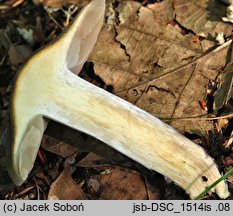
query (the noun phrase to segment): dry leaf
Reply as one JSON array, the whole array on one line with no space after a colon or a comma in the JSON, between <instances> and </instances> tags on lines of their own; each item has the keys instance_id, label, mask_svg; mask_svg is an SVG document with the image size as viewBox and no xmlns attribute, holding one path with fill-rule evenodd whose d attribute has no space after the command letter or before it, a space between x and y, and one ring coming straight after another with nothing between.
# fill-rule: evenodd
<instances>
[{"instance_id":1,"label":"dry leaf","mask_svg":"<svg viewBox=\"0 0 233 216\"><path fill-rule=\"evenodd\" d=\"M16 66L17 66L22 63L26 61L25 60L31 56L33 52L31 48L29 46L25 45L19 45L13 46L15 45L10 45L9 51L8 52L9 58L11 65Z\"/></svg>"},{"instance_id":2,"label":"dry leaf","mask_svg":"<svg viewBox=\"0 0 233 216\"><path fill-rule=\"evenodd\" d=\"M223 128L227 125L229 121L228 120L228 119L221 118L217 120L216 125L217 132L220 132L222 129Z\"/></svg>"},{"instance_id":3,"label":"dry leaf","mask_svg":"<svg viewBox=\"0 0 233 216\"><path fill-rule=\"evenodd\" d=\"M82 188L78 186L72 178L71 173L72 175L71 168L72 167L66 167L65 169L59 176L52 184L49 191L48 198L48 199L53 200L85 200L86 198L82 190Z\"/></svg>"},{"instance_id":4,"label":"dry leaf","mask_svg":"<svg viewBox=\"0 0 233 216\"><path fill-rule=\"evenodd\" d=\"M176 18L179 23L186 28L191 30L197 34L208 36L209 33L213 38L216 33L222 33L228 36L232 34L232 24L222 23L222 17L224 17L226 13L226 6L219 1L199 0L200 1L190 0L174 0L174 7L176 15Z\"/></svg>"},{"instance_id":5,"label":"dry leaf","mask_svg":"<svg viewBox=\"0 0 233 216\"><path fill-rule=\"evenodd\" d=\"M127 161L127 158L122 159L119 155L119 157L116 155L115 157L111 158L107 156L108 154L107 150L106 153L106 157L101 156L93 153L92 152L88 154L85 158L80 161L79 160L78 166L81 167L95 168L100 167L111 165L125 167L131 168L135 167L135 163L137 162L134 162L129 159Z\"/></svg>"},{"instance_id":6,"label":"dry leaf","mask_svg":"<svg viewBox=\"0 0 233 216\"><path fill-rule=\"evenodd\" d=\"M97 155L93 153L89 153L87 156L80 161L79 160L78 166L81 167L95 168L101 166L112 165L107 159L101 156Z\"/></svg>"},{"instance_id":7,"label":"dry leaf","mask_svg":"<svg viewBox=\"0 0 233 216\"><path fill-rule=\"evenodd\" d=\"M227 148L228 148L232 145L233 141L233 132L232 130L230 137L225 146Z\"/></svg>"},{"instance_id":8,"label":"dry leaf","mask_svg":"<svg viewBox=\"0 0 233 216\"><path fill-rule=\"evenodd\" d=\"M233 59L233 56L232 43L229 50L229 62L221 73L219 77L219 86L220 86L217 92L214 97L214 101L215 109L217 110L221 108L228 103L228 101L232 98L233 94L233 67L232 63Z\"/></svg>"},{"instance_id":9,"label":"dry leaf","mask_svg":"<svg viewBox=\"0 0 233 216\"><path fill-rule=\"evenodd\" d=\"M66 158L78 152L78 150L77 148L62 141L52 137L45 135L44 134L42 141L41 146L42 144L43 149L50 152L58 155L64 158Z\"/></svg>"},{"instance_id":10,"label":"dry leaf","mask_svg":"<svg viewBox=\"0 0 233 216\"><path fill-rule=\"evenodd\" d=\"M91 176L86 180L87 184L87 189L89 192L89 196L93 199L117 200L138 199L161 199L164 189L164 178L159 174L155 174L154 177L145 175L146 181L145 183L141 175L137 172L132 170L114 166L110 166L109 164L100 164L103 160L103 158L90 153L90 157L85 158L77 165L83 167L91 168L95 170Z\"/></svg>"},{"instance_id":11,"label":"dry leaf","mask_svg":"<svg viewBox=\"0 0 233 216\"><path fill-rule=\"evenodd\" d=\"M145 185L141 177L138 173L128 171L118 168L114 168L110 174L104 174L101 176L100 183L101 187L100 190L102 189L100 197L100 199L109 200L142 200L147 199L147 194Z\"/></svg>"},{"instance_id":12,"label":"dry leaf","mask_svg":"<svg viewBox=\"0 0 233 216\"><path fill-rule=\"evenodd\" d=\"M95 73L103 79L106 84L112 86L115 94L126 100L147 111L170 124L181 132L188 132L202 135L207 133L213 126L211 122L205 121L200 121L200 117L208 113L200 108L199 101L205 100L206 90L209 80L214 80L218 74L220 69L226 64L226 58L229 42L226 43L216 49L210 50L214 43L205 39L199 40L194 40L195 35L191 32L183 34L180 26L171 24L171 20L175 18L174 13L178 13L172 9L172 1L168 0L150 5L150 8L141 6L138 2L125 2L120 4L116 9L109 3L107 14L111 14L111 19L106 18L107 22L103 28L90 59L94 64ZM228 24L221 23L221 26L228 32L232 30ZM198 4L194 7L202 9L202 5ZM198 121L188 120L190 118L198 118ZM215 22L210 20L210 25ZM197 2L193 0L192 3Z\"/></svg>"}]
</instances>

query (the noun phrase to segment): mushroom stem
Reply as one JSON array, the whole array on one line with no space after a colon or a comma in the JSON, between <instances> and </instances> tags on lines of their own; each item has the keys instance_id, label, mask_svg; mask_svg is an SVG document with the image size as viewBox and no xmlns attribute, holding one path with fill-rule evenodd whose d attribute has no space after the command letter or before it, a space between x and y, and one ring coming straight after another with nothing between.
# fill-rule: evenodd
<instances>
[{"instance_id":1,"label":"mushroom stem","mask_svg":"<svg viewBox=\"0 0 233 216\"><path fill-rule=\"evenodd\" d=\"M148 113L128 102L86 81L72 73L68 68L64 68L53 82L57 83L50 90L53 96L53 101L48 93L46 100L48 103L44 108L42 115L73 128L91 135L145 166L150 169L155 170L164 175L167 176L184 189L190 194L192 198L196 196L221 176L213 160L207 155L203 149L180 134L175 130ZM220 197L225 198L228 194L227 188L224 182L216 186L216 191Z\"/></svg>"},{"instance_id":2,"label":"mushroom stem","mask_svg":"<svg viewBox=\"0 0 233 216\"><path fill-rule=\"evenodd\" d=\"M155 117L130 103L76 76L73 72L79 72L90 53L96 41L104 19L105 0L94 0L82 10L80 14L60 38L35 54L20 70L15 81L11 102L11 138L8 150L8 172L15 184L20 185L25 181L33 167L36 156L46 126L43 116L86 133L102 141L148 168L167 176L189 193L192 198L196 196L221 176L212 158L207 155L204 150ZM212 189L222 198L226 198L229 194L226 183L222 181Z\"/></svg>"},{"instance_id":3,"label":"mushroom stem","mask_svg":"<svg viewBox=\"0 0 233 216\"><path fill-rule=\"evenodd\" d=\"M155 170L171 179L188 192L194 198L209 185L221 177L215 164L211 158L205 153L203 149L180 134L172 128L150 114L135 106L130 103L103 90L68 72L70 76L62 77L63 82L59 86L63 88L55 102L58 113L55 116L53 110L50 117L69 126L93 136L107 144L150 169ZM216 188L217 193L222 197L226 197L228 193L224 182L221 182ZM68 100L69 96L75 100ZM71 84L69 80L73 81Z\"/></svg>"}]
</instances>

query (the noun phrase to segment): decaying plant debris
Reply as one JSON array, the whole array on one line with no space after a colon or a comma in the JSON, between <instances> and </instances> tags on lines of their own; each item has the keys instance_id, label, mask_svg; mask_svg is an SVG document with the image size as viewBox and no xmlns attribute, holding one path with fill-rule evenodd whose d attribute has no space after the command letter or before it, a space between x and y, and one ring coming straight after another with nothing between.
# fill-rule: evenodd
<instances>
[{"instance_id":1,"label":"decaying plant debris","mask_svg":"<svg viewBox=\"0 0 233 216\"><path fill-rule=\"evenodd\" d=\"M106 22L95 49L90 58L91 63L87 64L81 76L94 83L133 103L169 123L198 144L203 146L217 162L222 172L226 172L232 165L232 146L229 142L232 130L232 120L227 118L228 122L223 123L219 120L207 121L207 118L221 115L226 116L232 112L231 90L229 84L231 56L231 44L227 42L219 47L215 41L215 33L220 31L224 33L226 39L231 36L232 25L221 22L221 18L225 8L225 4L217 3L221 10L217 13L213 9L215 5L202 5L189 0L187 13L183 15L186 6L185 1L163 1L159 3L116 1L108 1ZM143 181L137 185L145 184L147 189L144 196L131 198L145 199L150 198L151 190L156 191L158 199L165 198L176 198L180 195L174 195L177 189L172 190L161 177L153 174L149 176L159 183L149 187L147 179L148 171L119 154L106 148L99 149L95 147L96 140L53 123L54 128L50 125L47 132L50 137L43 143L45 150L49 143L57 154L61 154L67 144L73 144L75 150L70 150L70 157L52 155L46 151L42 150L41 158L36 165L31 179L21 188L15 188L14 193L3 194L1 198L12 198L21 197L30 198L34 193L36 198L46 199L51 184L60 174L66 164L71 162L73 170L71 174L77 185L87 198L101 198L101 176L110 176L118 166L127 167L126 173L135 170L140 171ZM48 8L44 5L23 1L20 5L11 4L0 10L1 23L0 40L1 71L0 76L0 92L1 96L0 107L2 111L7 110L10 92L10 84L18 67L35 50L55 38L58 33L67 25L78 10L83 2L76 8L72 5L62 6L63 9ZM200 22L203 26L213 12L212 21L213 25L209 28L201 28L196 24L192 24L195 16L188 12L195 8L204 18ZM211 80L216 82L216 89L209 93L208 84ZM102 155L105 150L116 157L102 158L97 155ZM58 145L52 145L51 137L59 138ZM158 188L162 186L166 192L164 198ZM86 158L89 165L81 166L80 162ZM204 110L199 104L203 101L208 105ZM88 152L93 152L97 154L90 160ZM67 136L63 136L60 130L66 131ZM209 199L216 198L212 195L205 198ZM12 19L10 23L5 22L10 18ZM219 98L220 90L223 96ZM233 185L229 182L230 190ZM29 15L34 10L33 16ZM216 102L221 105L216 107Z\"/></svg>"}]
</instances>

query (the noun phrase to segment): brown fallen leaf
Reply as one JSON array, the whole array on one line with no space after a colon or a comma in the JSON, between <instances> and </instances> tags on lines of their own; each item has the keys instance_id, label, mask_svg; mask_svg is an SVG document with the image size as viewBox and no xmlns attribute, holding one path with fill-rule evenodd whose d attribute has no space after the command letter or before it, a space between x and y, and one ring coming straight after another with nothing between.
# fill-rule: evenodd
<instances>
[{"instance_id":1,"label":"brown fallen leaf","mask_svg":"<svg viewBox=\"0 0 233 216\"><path fill-rule=\"evenodd\" d=\"M227 24L221 21L223 16L224 18L226 11L226 5L218 1L213 1L205 0L199 1L191 0L174 0L174 7L176 15L176 18L179 23L186 28L191 30L197 34L202 35L208 36L209 33L213 38L216 33L224 32L223 33L228 36L232 34L232 28L231 24Z\"/></svg>"},{"instance_id":2,"label":"brown fallen leaf","mask_svg":"<svg viewBox=\"0 0 233 216\"><path fill-rule=\"evenodd\" d=\"M16 66L17 66L22 63L26 61L25 60L31 56L33 52L31 48L29 46L25 45L10 45L9 51L8 52L9 58L11 65Z\"/></svg>"},{"instance_id":3,"label":"brown fallen leaf","mask_svg":"<svg viewBox=\"0 0 233 216\"><path fill-rule=\"evenodd\" d=\"M232 131L228 141L227 142L225 146L227 148L229 148L233 143L233 131Z\"/></svg>"},{"instance_id":4,"label":"brown fallen leaf","mask_svg":"<svg viewBox=\"0 0 233 216\"><path fill-rule=\"evenodd\" d=\"M100 191L101 189L100 199L109 200L142 200L147 199L147 193L145 185L141 177L138 173L134 172L127 171L123 169L117 168L111 170L111 173L109 173L101 175L100 184Z\"/></svg>"},{"instance_id":5,"label":"brown fallen leaf","mask_svg":"<svg viewBox=\"0 0 233 216\"><path fill-rule=\"evenodd\" d=\"M90 152L87 156L78 163L78 166L96 170L98 174L97 174L91 175L87 182L88 187L87 188L90 194L90 196L98 199L134 199L135 195L139 199L160 199L163 193L165 184L164 179L161 175L157 174L149 176L148 171L141 175L136 171L132 170L132 165L129 169L121 167L123 164L116 166L110 161L100 156L96 155ZM140 194L134 194L134 187L139 189ZM123 191L125 192L119 198L118 195ZM111 188L116 187L118 188Z\"/></svg>"},{"instance_id":6,"label":"brown fallen leaf","mask_svg":"<svg viewBox=\"0 0 233 216\"><path fill-rule=\"evenodd\" d=\"M217 132L219 132L223 129L222 128L226 127L226 126L228 123L229 122L228 119L225 119L221 118L223 119L218 119L216 123L215 122L216 127L215 125Z\"/></svg>"},{"instance_id":7,"label":"brown fallen leaf","mask_svg":"<svg viewBox=\"0 0 233 216\"><path fill-rule=\"evenodd\" d=\"M214 96L214 105L216 110L220 109L221 108L228 103L228 102L233 96L233 66L232 62L233 60L233 56L232 43L229 50L228 61L229 63L226 65L223 71L222 70L220 74L218 77L219 84L219 88L215 95Z\"/></svg>"},{"instance_id":8,"label":"brown fallen leaf","mask_svg":"<svg viewBox=\"0 0 233 216\"><path fill-rule=\"evenodd\" d=\"M72 170L71 167L66 167L65 169L59 176L52 184L49 191L48 198L48 199L53 200L85 200L86 198L85 194L83 193L82 188L79 187L73 179L71 175L72 174Z\"/></svg>"},{"instance_id":9,"label":"brown fallen leaf","mask_svg":"<svg viewBox=\"0 0 233 216\"><path fill-rule=\"evenodd\" d=\"M109 3L107 10L107 22L101 32L96 45L89 60L94 62L94 69L96 74L102 78L106 85L111 85L115 94L126 100L147 111L170 124L181 132L195 133L200 135L207 134L209 130L213 129L213 124L208 121L200 121L200 117L208 115L206 111L201 109L199 102L205 100L206 90L209 80L214 80L218 74L220 69L226 64L226 58L230 41L216 48L214 42L206 39L197 40L193 40L194 35L192 27L186 34L182 34L180 26L170 24L170 21L174 19L178 12L180 1L175 3L175 11L173 8L172 1L168 0L145 7L137 2L123 2L116 8ZM228 33L232 30L231 26L224 24L221 20L217 21L209 20L210 25L219 26ZM203 7L202 4L196 4L192 1L186 4L195 4L195 8L202 11ZM212 13L216 13L215 9Z\"/></svg>"},{"instance_id":10,"label":"brown fallen leaf","mask_svg":"<svg viewBox=\"0 0 233 216\"><path fill-rule=\"evenodd\" d=\"M66 158L78 152L78 149L74 146L68 144L58 139L45 135L44 134L41 144L42 148L45 150L60 156L63 158Z\"/></svg>"},{"instance_id":11,"label":"brown fallen leaf","mask_svg":"<svg viewBox=\"0 0 233 216\"><path fill-rule=\"evenodd\" d=\"M137 166L136 164L137 163L130 160L130 159L125 158L123 159L124 160L120 159L120 155L118 156L116 155L115 157L111 158L110 158L107 156L108 152L104 152L106 153L106 157L98 155L95 154L91 152L84 158L80 161L79 160L78 166L83 167L91 168L95 168L112 165L113 166L119 166L127 168L133 168Z\"/></svg>"},{"instance_id":12,"label":"brown fallen leaf","mask_svg":"<svg viewBox=\"0 0 233 216\"><path fill-rule=\"evenodd\" d=\"M78 166L81 167L96 168L100 166L102 166L100 167L106 166L110 164L112 165L107 159L101 156L97 155L93 153L89 153L86 157L79 161Z\"/></svg>"}]
</instances>

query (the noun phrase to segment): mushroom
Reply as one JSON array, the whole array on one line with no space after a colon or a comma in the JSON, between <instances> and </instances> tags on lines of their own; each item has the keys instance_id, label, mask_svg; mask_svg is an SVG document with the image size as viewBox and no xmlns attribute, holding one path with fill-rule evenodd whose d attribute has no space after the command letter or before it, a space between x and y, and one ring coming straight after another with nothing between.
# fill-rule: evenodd
<instances>
[{"instance_id":1,"label":"mushroom","mask_svg":"<svg viewBox=\"0 0 233 216\"><path fill-rule=\"evenodd\" d=\"M86 81L74 74L79 72L92 50L103 23L105 7L105 0L94 0L82 10L69 27L57 40L40 50L26 62L17 74L11 100L11 130L12 138L8 153L8 171L11 178L16 185L21 185L27 178L33 166L46 125L44 117L56 121L92 136L100 140L148 168L156 171L168 177L184 189L193 198L221 176L212 158L208 156L203 149L152 115L124 100ZM226 183L222 181L212 189L222 198L226 198L229 194Z\"/></svg>"}]
</instances>

